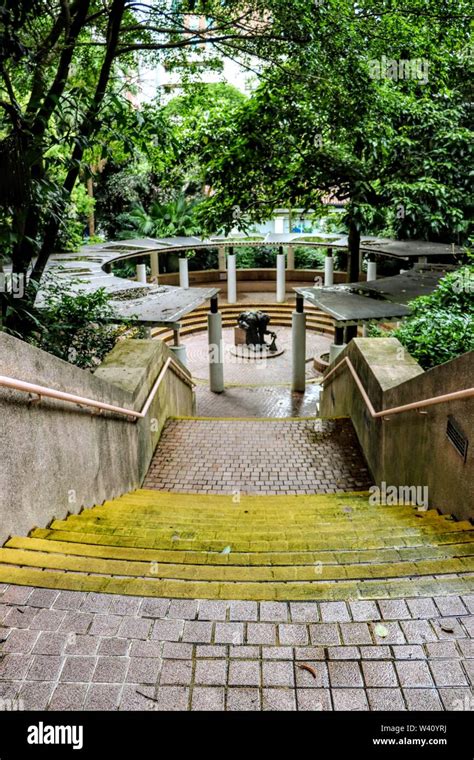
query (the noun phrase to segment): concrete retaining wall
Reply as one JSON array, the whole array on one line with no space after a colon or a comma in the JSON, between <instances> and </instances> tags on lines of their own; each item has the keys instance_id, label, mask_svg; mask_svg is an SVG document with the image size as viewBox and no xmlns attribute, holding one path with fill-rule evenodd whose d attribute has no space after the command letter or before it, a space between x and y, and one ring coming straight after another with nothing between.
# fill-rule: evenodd
<instances>
[{"instance_id":1,"label":"concrete retaining wall","mask_svg":"<svg viewBox=\"0 0 474 760\"><path fill-rule=\"evenodd\" d=\"M35 526L44 527L55 517L59 519L138 487L142 484L165 421L169 416L193 414L193 394L191 389L172 372L168 370L146 418L135 423L109 415L100 416L58 401L45 399L39 404L29 404L26 393L0 388L0 544L11 534L25 535ZM69 364L4 333L0 333L0 374L137 410L141 408L165 360L171 353L167 346L159 341L125 341L117 345L94 375Z\"/></svg>"},{"instance_id":2,"label":"concrete retaining wall","mask_svg":"<svg viewBox=\"0 0 474 760\"><path fill-rule=\"evenodd\" d=\"M460 400L429 407L426 414L410 411L393 416L388 420L371 418L351 375L346 369L341 369L322 394L320 408L321 416L346 415L351 417L375 482L380 485L383 480L387 485L428 487L429 505L462 519L472 518L474 514L474 398ZM379 339L353 339L339 357L348 356L356 369L376 411L401 405L471 387L474 374L474 353L469 353L425 372L395 338ZM445 434L449 415L452 415L470 441L465 463Z\"/></svg>"}]
</instances>

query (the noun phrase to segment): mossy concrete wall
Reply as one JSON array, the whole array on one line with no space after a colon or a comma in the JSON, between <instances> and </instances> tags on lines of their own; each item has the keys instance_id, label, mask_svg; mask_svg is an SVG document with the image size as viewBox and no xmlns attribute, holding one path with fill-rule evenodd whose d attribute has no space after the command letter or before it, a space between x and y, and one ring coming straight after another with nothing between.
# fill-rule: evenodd
<instances>
[{"instance_id":1,"label":"mossy concrete wall","mask_svg":"<svg viewBox=\"0 0 474 760\"><path fill-rule=\"evenodd\" d=\"M193 414L193 393L190 387L168 370L146 418L133 423L124 418L107 414L101 415L51 399L31 404L26 393L0 388L0 544L11 534L26 535L34 526L45 527L54 517L61 518L141 486L167 416ZM140 411L166 359L171 353L167 346L159 341L125 341L118 344L93 375L4 333L0 333L0 374Z\"/></svg>"},{"instance_id":2,"label":"mossy concrete wall","mask_svg":"<svg viewBox=\"0 0 474 760\"><path fill-rule=\"evenodd\" d=\"M384 481L387 485L428 487L429 506L465 519L474 517L474 398L459 400L428 407L423 415L414 410L394 415L387 420L371 418L357 386L347 368L341 368L322 394L320 408L321 416L346 415L351 417L368 464L376 483ZM474 353L469 353L425 372L395 338L375 339L358 338L351 341L337 361L346 356L351 360L376 411L387 409L471 387L474 375ZM448 415L452 415L470 441L465 462L446 436Z\"/></svg>"}]
</instances>

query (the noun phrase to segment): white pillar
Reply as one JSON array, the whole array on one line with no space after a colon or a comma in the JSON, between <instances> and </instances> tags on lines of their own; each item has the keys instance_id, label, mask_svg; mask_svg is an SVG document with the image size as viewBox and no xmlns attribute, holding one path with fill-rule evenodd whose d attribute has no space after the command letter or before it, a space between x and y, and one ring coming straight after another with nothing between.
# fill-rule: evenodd
<instances>
[{"instance_id":1,"label":"white pillar","mask_svg":"<svg viewBox=\"0 0 474 760\"><path fill-rule=\"evenodd\" d=\"M176 359L177 359L185 366L187 366L186 346L182 344L174 345L168 346L173 353Z\"/></svg>"},{"instance_id":2,"label":"white pillar","mask_svg":"<svg viewBox=\"0 0 474 760\"><path fill-rule=\"evenodd\" d=\"M208 313L208 332L209 354L209 371L210 391L216 393L224 392L223 352L222 331L222 316L220 312L211 312Z\"/></svg>"},{"instance_id":3,"label":"white pillar","mask_svg":"<svg viewBox=\"0 0 474 760\"><path fill-rule=\"evenodd\" d=\"M376 275L377 265L375 261L368 261L367 268L367 281L369 281L376 280Z\"/></svg>"},{"instance_id":4,"label":"white pillar","mask_svg":"<svg viewBox=\"0 0 474 760\"><path fill-rule=\"evenodd\" d=\"M277 254L276 291L276 299L277 303L283 303L286 299L286 293L285 270L285 255L286 254L282 253Z\"/></svg>"},{"instance_id":5,"label":"white pillar","mask_svg":"<svg viewBox=\"0 0 474 760\"><path fill-rule=\"evenodd\" d=\"M324 273L324 286L333 286L333 281L334 261L332 256L325 256Z\"/></svg>"},{"instance_id":6,"label":"white pillar","mask_svg":"<svg viewBox=\"0 0 474 760\"><path fill-rule=\"evenodd\" d=\"M297 392L305 392L306 344L306 313L295 311L292 314L292 391Z\"/></svg>"},{"instance_id":7,"label":"white pillar","mask_svg":"<svg viewBox=\"0 0 474 760\"><path fill-rule=\"evenodd\" d=\"M280 216L278 216L274 218L274 232L277 234L283 234L284 232L284 217Z\"/></svg>"},{"instance_id":8,"label":"white pillar","mask_svg":"<svg viewBox=\"0 0 474 760\"><path fill-rule=\"evenodd\" d=\"M290 270L294 270L295 268L295 260L294 247L291 245L289 245L287 251L287 269Z\"/></svg>"},{"instance_id":9,"label":"white pillar","mask_svg":"<svg viewBox=\"0 0 474 760\"><path fill-rule=\"evenodd\" d=\"M218 267L219 271L225 271L226 269L226 261L225 246L219 246L218 249Z\"/></svg>"},{"instance_id":10,"label":"white pillar","mask_svg":"<svg viewBox=\"0 0 474 760\"><path fill-rule=\"evenodd\" d=\"M138 282L145 284L147 283L146 269L146 265L144 264L138 264L136 267L136 277Z\"/></svg>"},{"instance_id":11,"label":"white pillar","mask_svg":"<svg viewBox=\"0 0 474 760\"><path fill-rule=\"evenodd\" d=\"M236 264L236 254L233 253L229 253L227 259L227 299L228 303L237 303L237 287Z\"/></svg>"},{"instance_id":12,"label":"white pillar","mask_svg":"<svg viewBox=\"0 0 474 760\"><path fill-rule=\"evenodd\" d=\"M187 257L179 257L179 284L181 288L189 288L188 260Z\"/></svg>"},{"instance_id":13,"label":"white pillar","mask_svg":"<svg viewBox=\"0 0 474 760\"><path fill-rule=\"evenodd\" d=\"M150 254L150 258L151 276L152 280L158 281L159 270L159 266L158 251L152 251Z\"/></svg>"}]
</instances>

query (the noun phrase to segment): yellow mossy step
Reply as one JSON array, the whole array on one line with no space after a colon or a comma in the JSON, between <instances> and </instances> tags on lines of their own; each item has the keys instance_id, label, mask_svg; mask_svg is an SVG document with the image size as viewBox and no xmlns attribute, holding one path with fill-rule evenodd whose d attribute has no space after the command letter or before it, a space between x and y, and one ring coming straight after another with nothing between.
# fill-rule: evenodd
<instances>
[{"instance_id":1,"label":"yellow mossy step","mask_svg":"<svg viewBox=\"0 0 474 760\"><path fill-rule=\"evenodd\" d=\"M80 543L69 541L53 541L45 539L14 536L5 543L6 548L67 554L80 556L148 562L194 564L229 565L288 565L341 564L376 563L381 564L389 562L414 561L441 558L447 559L474 555L474 542L462 544L447 544L438 546L402 547L395 549L363 550L335 550L300 552L252 552L242 553L231 551L230 553L148 549Z\"/></svg>"},{"instance_id":2,"label":"yellow mossy step","mask_svg":"<svg viewBox=\"0 0 474 760\"><path fill-rule=\"evenodd\" d=\"M404 598L472 593L472 577L420 578L415 581L395 578L385 581L296 582L280 583L220 583L191 581L118 578L69 572L46 572L41 570L3 565L0 569L0 582L46 588L87 591L138 596L182 598L294 601L303 600L342 600Z\"/></svg>"}]
</instances>

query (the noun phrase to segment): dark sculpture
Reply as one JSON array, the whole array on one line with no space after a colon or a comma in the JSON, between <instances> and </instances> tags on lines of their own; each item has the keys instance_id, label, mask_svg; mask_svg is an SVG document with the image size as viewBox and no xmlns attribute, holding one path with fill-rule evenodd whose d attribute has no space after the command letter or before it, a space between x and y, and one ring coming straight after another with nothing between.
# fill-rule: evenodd
<instances>
[{"instance_id":1,"label":"dark sculpture","mask_svg":"<svg viewBox=\"0 0 474 760\"><path fill-rule=\"evenodd\" d=\"M270 317L267 313L260 311L255 312L247 311L240 314L237 320L239 326L246 331L246 345L255 349L262 349L265 345L272 354L277 351L276 342L276 333L267 329L270 322ZM265 335L270 335L272 340L269 346L265 341Z\"/></svg>"}]
</instances>

